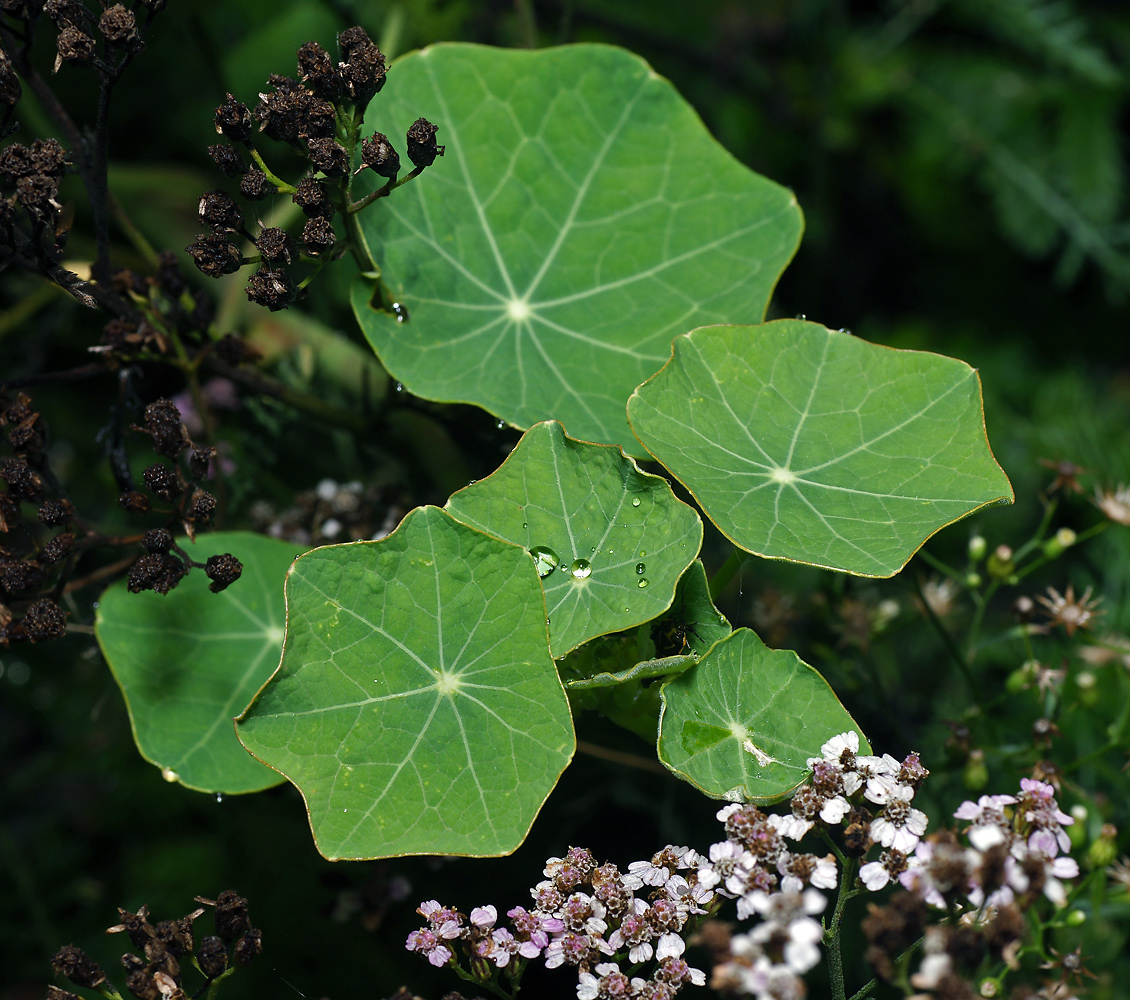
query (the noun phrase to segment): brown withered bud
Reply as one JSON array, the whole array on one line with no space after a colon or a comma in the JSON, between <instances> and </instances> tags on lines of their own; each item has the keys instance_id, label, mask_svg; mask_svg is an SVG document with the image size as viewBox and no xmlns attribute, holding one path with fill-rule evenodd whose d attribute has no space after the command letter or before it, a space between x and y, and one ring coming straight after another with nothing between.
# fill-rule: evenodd
<instances>
[{"instance_id":1,"label":"brown withered bud","mask_svg":"<svg viewBox=\"0 0 1130 1000\"><path fill-rule=\"evenodd\" d=\"M135 15L122 4L116 4L104 11L99 20L99 29L108 42L114 47L127 47L137 40L138 36Z\"/></svg>"},{"instance_id":2,"label":"brown withered bud","mask_svg":"<svg viewBox=\"0 0 1130 1000\"><path fill-rule=\"evenodd\" d=\"M138 1000L158 1000L163 996L156 982L154 973L147 968L143 968L130 973L126 981L127 990Z\"/></svg>"},{"instance_id":3,"label":"brown withered bud","mask_svg":"<svg viewBox=\"0 0 1130 1000\"><path fill-rule=\"evenodd\" d=\"M12 495L26 501L36 501L42 499L43 485L40 475L30 467L26 459L21 457L16 457L6 460L0 468L0 477L7 482Z\"/></svg>"},{"instance_id":4,"label":"brown withered bud","mask_svg":"<svg viewBox=\"0 0 1130 1000\"><path fill-rule=\"evenodd\" d=\"M871 815L867 809L862 807L856 807L851 810L847 816L843 835L845 852L853 856L863 856L871 845L870 829Z\"/></svg>"},{"instance_id":5,"label":"brown withered bud","mask_svg":"<svg viewBox=\"0 0 1130 1000\"><path fill-rule=\"evenodd\" d=\"M63 64L78 67L89 65L93 58L95 47L95 39L79 28L69 24L60 31L57 41L57 54L53 69L56 74Z\"/></svg>"},{"instance_id":6,"label":"brown withered bud","mask_svg":"<svg viewBox=\"0 0 1130 1000\"><path fill-rule=\"evenodd\" d=\"M299 123L298 130L298 136L303 139L328 138L335 134L336 126L336 107L328 101L317 98L310 98L305 104L303 116Z\"/></svg>"},{"instance_id":7,"label":"brown withered bud","mask_svg":"<svg viewBox=\"0 0 1130 1000\"><path fill-rule=\"evenodd\" d=\"M206 447L194 447L190 453L189 460L190 472L194 480L203 480L207 478L211 461L216 457L217 451L215 447L210 446Z\"/></svg>"},{"instance_id":8,"label":"brown withered bud","mask_svg":"<svg viewBox=\"0 0 1130 1000\"><path fill-rule=\"evenodd\" d=\"M65 151L56 139L37 140L33 142L28 154L32 172L45 174L58 179L64 175L67 163Z\"/></svg>"},{"instance_id":9,"label":"brown withered bud","mask_svg":"<svg viewBox=\"0 0 1130 1000\"><path fill-rule=\"evenodd\" d=\"M194 949L194 944L191 932L191 923L185 928L180 921L166 920L155 925L156 939L162 942L169 953L176 957L192 953Z\"/></svg>"},{"instance_id":10,"label":"brown withered bud","mask_svg":"<svg viewBox=\"0 0 1130 1000\"><path fill-rule=\"evenodd\" d=\"M48 0L43 6L43 12L59 27L70 25L78 26L92 22L91 15L83 5L75 0Z\"/></svg>"},{"instance_id":11,"label":"brown withered bud","mask_svg":"<svg viewBox=\"0 0 1130 1000\"><path fill-rule=\"evenodd\" d=\"M313 138L308 140L308 154L311 164L318 170L328 177L342 177L348 172L349 168L348 154L343 146L332 138Z\"/></svg>"},{"instance_id":12,"label":"brown withered bud","mask_svg":"<svg viewBox=\"0 0 1130 1000\"><path fill-rule=\"evenodd\" d=\"M39 586L42 581L43 575L42 567L34 560L5 558L0 558L0 589L12 596Z\"/></svg>"},{"instance_id":13,"label":"brown withered bud","mask_svg":"<svg viewBox=\"0 0 1130 1000\"><path fill-rule=\"evenodd\" d=\"M243 966L249 965L256 955L262 953L262 931L256 928L250 928L240 937L233 951L233 960L236 965Z\"/></svg>"},{"instance_id":14,"label":"brown withered bud","mask_svg":"<svg viewBox=\"0 0 1130 1000\"><path fill-rule=\"evenodd\" d=\"M143 533L141 540L142 545L149 553L168 553L173 545L173 535L165 528L155 528Z\"/></svg>"},{"instance_id":15,"label":"brown withered bud","mask_svg":"<svg viewBox=\"0 0 1130 1000\"><path fill-rule=\"evenodd\" d=\"M80 987L94 987L106 981L106 977L96 962L80 949L72 945L62 947L52 958L52 965L55 971L64 976Z\"/></svg>"},{"instance_id":16,"label":"brown withered bud","mask_svg":"<svg viewBox=\"0 0 1130 1000\"><path fill-rule=\"evenodd\" d=\"M43 549L41 557L46 563L55 563L60 561L73 551L75 543L75 534L71 532L63 532L50 539Z\"/></svg>"},{"instance_id":17,"label":"brown withered bud","mask_svg":"<svg viewBox=\"0 0 1130 1000\"><path fill-rule=\"evenodd\" d=\"M293 241L284 229L276 227L270 227L264 229L256 242L256 246L263 260L271 262L280 261L291 264L294 247Z\"/></svg>"},{"instance_id":18,"label":"brown withered bud","mask_svg":"<svg viewBox=\"0 0 1130 1000\"><path fill-rule=\"evenodd\" d=\"M10 429L8 435L9 441L14 450L20 453L34 452L41 450L45 442L39 413L33 413L28 417L21 421Z\"/></svg>"},{"instance_id":19,"label":"brown withered bud","mask_svg":"<svg viewBox=\"0 0 1130 1000\"><path fill-rule=\"evenodd\" d=\"M269 180L264 172L255 166L242 175L240 185L240 192L243 197L253 201L261 200L276 191L275 187Z\"/></svg>"},{"instance_id":20,"label":"brown withered bud","mask_svg":"<svg viewBox=\"0 0 1130 1000\"><path fill-rule=\"evenodd\" d=\"M304 178L297 185L292 199L308 217L332 218L334 209L329 199L326 186L322 183L312 178Z\"/></svg>"},{"instance_id":21,"label":"brown withered bud","mask_svg":"<svg viewBox=\"0 0 1130 1000\"><path fill-rule=\"evenodd\" d=\"M151 509L151 501L145 494L135 490L131 490L122 493L119 499L119 505L128 512L134 514L143 514L148 513Z\"/></svg>"},{"instance_id":22,"label":"brown withered bud","mask_svg":"<svg viewBox=\"0 0 1130 1000\"><path fill-rule=\"evenodd\" d=\"M201 940L197 949L197 960L201 969L209 979L214 979L224 972L227 967L228 960L227 947L221 938L215 935L210 935Z\"/></svg>"},{"instance_id":23,"label":"brown withered bud","mask_svg":"<svg viewBox=\"0 0 1130 1000\"><path fill-rule=\"evenodd\" d=\"M245 291L249 300L266 307L272 312L287 308L294 297L294 291L286 272L280 269L262 268L251 277Z\"/></svg>"},{"instance_id":24,"label":"brown withered bud","mask_svg":"<svg viewBox=\"0 0 1130 1000\"><path fill-rule=\"evenodd\" d=\"M301 82L309 85L318 97L332 101L338 96L341 88L341 80L337 73L333 60L329 53L315 41L308 41L297 49L298 72Z\"/></svg>"},{"instance_id":25,"label":"brown withered bud","mask_svg":"<svg viewBox=\"0 0 1130 1000\"><path fill-rule=\"evenodd\" d=\"M21 518L21 514L19 502L5 492L0 492L0 532L8 532Z\"/></svg>"},{"instance_id":26,"label":"brown withered bud","mask_svg":"<svg viewBox=\"0 0 1130 1000\"><path fill-rule=\"evenodd\" d=\"M146 943L155 936L155 931L148 919L148 907L144 905L135 913L122 908L118 907L119 923L107 929L106 933L127 933L132 945L138 949L144 949Z\"/></svg>"},{"instance_id":27,"label":"brown withered bud","mask_svg":"<svg viewBox=\"0 0 1130 1000\"><path fill-rule=\"evenodd\" d=\"M225 230L236 231L242 229L244 220L242 212L234 200L224 192L218 191L211 191L205 193L200 199L198 207L198 213L201 223L210 226L215 230Z\"/></svg>"},{"instance_id":28,"label":"brown withered bud","mask_svg":"<svg viewBox=\"0 0 1130 1000\"><path fill-rule=\"evenodd\" d=\"M238 271L243 264L242 256L238 248L222 235L217 234L199 235L195 242L185 249L201 272L209 277L216 278Z\"/></svg>"},{"instance_id":29,"label":"brown withered bud","mask_svg":"<svg viewBox=\"0 0 1130 1000\"><path fill-rule=\"evenodd\" d=\"M144 415L146 428L152 439L155 450L169 458L174 459L191 443L186 429L181 420L179 411L170 399L159 399L147 406Z\"/></svg>"},{"instance_id":30,"label":"brown withered bud","mask_svg":"<svg viewBox=\"0 0 1130 1000\"><path fill-rule=\"evenodd\" d=\"M375 132L369 139L362 140L362 166L372 168L378 175L390 179L395 178L400 169L400 158L387 136L379 132Z\"/></svg>"},{"instance_id":31,"label":"brown withered bud","mask_svg":"<svg viewBox=\"0 0 1130 1000\"><path fill-rule=\"evenodd\" d=\"M67 523L74 513L73 505L66 499L48 500L41 506L38 512L39 519L45 526L56 527Z\"/></svg>"},{"instance_id":32,"label":"brown withered bud","mask_svg":"<svg viewBox=\"0 0 1130 1000\"><path fill-rule=\"evenodd\" d=\"M174 252L170 250L163 250L158 255L158 265L155 280L157 285L166 295L175 300L185 291L187 287L177 258Z\"/></svg>"},{"instance_id":33,"label":"brown withered bud","mask_svg":"<svg viewBox=\"0 0 1130 1000\"><path fill-rule=\"evenodd\" d=\"M37 219L53 224L62 208L56 197L58 193L58 179L42 173L38 173L19 178L16 184L16 198L18 203Z\"/></svg>"},{"instance_id":34,"label":"brown withered bud","mask_svg":"<svg viewBox=\"0 0 1130 1000\"><path fill-rule=\"evenodd\" d=\"M169 553L153 553L140 557L131 567L127 580L127 588L132 594L152 589L159 594L164 595L174 589L187 572L187 568L182 561Z\"/></svg>"},{"instance_id":35,"label":"brown withered bud","mask_svg":"<svg viewBox=\"0 0 1130 1000\"><path fill-rule=\"evenodd\" d=\"M206 491L198 488L193 493L189 516L195 524L205 524L211 521L217 506L217 502L214 496Z\"/></svg>"},{"instance_id":36,"label":"brown withered bud","mask_svg":"<svg viewBox=\"0 0 1130 1000\"><path fill-rule=\"evenodd\" d=\"M137 971L145 967L145 961L135 954L126 952L121 957L121 962L124 968L129 972Z\"/></svg>"},{"instance_id":37,"label":"brown withered bud","mask_svg":"<svg viewBox=\"0 0 1130 1000\"><path fill-rule=\"evenodd\" d=\"M372 97L382 89L386 81L385 57L361 27L355 25L338 34L339 63L338 73L350 98L357 107L363 109Z\"/></svg>"},{"instance_id":38,"label":"brown withered bud","mask_svg":"<svg viewBox=\"0 0 1130 1000\"><path fill-rule=\"evenodd\" d=\"M331 252L336 243L336 234L331 223L326 218L311 218L305 224L302 235L302 242L308 254L316 257Z\"/></svg>"},{"instance_id":39,"label":"brown withered bud","mask_svg":"<svg viewBox=\"0 0 1130 1000\"><path fill-rule=\"evenodd\" d=\"M28 639L33 643L63 636L66 630L66 617L63 611L51 600L44 598L35 602L27 609L21 623ZM89 983L81 983L76 979L72 979L79 985L94 985Z\"/></svg>"},{"instance_id":40,"label":"brown withered bud","mask_svg":"<svg viewBox=\"0 0 1130 1000\"><path fill-rule=\"evenodd\" d=\"M439 127L419 117L407 131L407 155L417 169L421 169L432 164L437 156L443 156L445 152L445 146L437 145L434 139Z\"/></svg>"},{"instance_id":41,"label":"brown withered bud","mask_svg":"<svg viewBox=\"0 0 1130 1000\"><path fill-rule=\"evenodd\" d=\"M13 143L0 150L0 176L7 184L12 185L19 177L28 176L35 171L30 149L19 143Z\"/></svg>"},{"instance_id":42,"label":"brown withered bud","mask_svg":"<svg viewBox=\"0 0 1130 1000\"><path fill-rule=\"evenodd\" d=\"M195 896L197 902L214 907L214 918L216 932L228 945L250 928L247 900L232 890L223 890L214 901Z\"/></svg>"},{"instance_id":43,"label":"brown withered bud","mask_svg":"<svg viewBox=\"0 0 1130 1000\"><path fill-rule=\"evenodd\" d=\"M229 553L210 556L206 561L205 572L212 582L209 587L210 591L218 594L241 577L243 567L240 561Z\"/></svg>"},{"instance_id":44,"label":"brown withered bud","mask_svg":"<svg viewBox=\"0 0 1130 1000\"><path fill-rule=\"evenodd\" d=\"M237 177L246 171L247 167L246 161L237 149L228 143L221 143L208 147L208 154L222 174L229 177Z\"/></svg>"},{"instance_id":45,"label":"brown withered bud","mask_svg":"<svg viewBox=\"0 0 1130 1000\"><path fill-rule=\"evenodd\" d=\"M144 470L142 477L146 487L157 496L167 501L175 500L183 491L183 486L175 470L159 463L155 463Z\"/></svg>"},{"instance_id":46,"label":"brown withered bud","mask_svg":"<svg viewBox=\"0 0 1130 1000\"><path fill-rule=\"evenodd\" d=\"M62 989L53 985L48 985L45 1000L80 1000L78 995Z\"/></svg>"},{"instance_id":47,"label":"brown withered bud","mask_svg":"<svg viewBox=\"0 0 1130 1000\"><path fill-rule=\"evenodd\" d=\"M236 100L232 94L228 93L225 102L216 108L214 121L216 132L236 141L246 142L252 137L252 121L251 112L245 104Z\"/></svg>"}]
</instances>

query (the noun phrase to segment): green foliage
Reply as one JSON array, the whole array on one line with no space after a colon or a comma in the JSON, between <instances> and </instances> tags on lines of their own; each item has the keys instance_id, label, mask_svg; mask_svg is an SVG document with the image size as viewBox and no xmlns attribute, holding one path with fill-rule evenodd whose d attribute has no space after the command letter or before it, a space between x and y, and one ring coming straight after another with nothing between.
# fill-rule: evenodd
<instances>
[{"instance_id":1,"label":"green foliage","mask_svg":"<svg viewBox=\"0 0 1130 1000\"><path fill-rule=\"evenodd\" d=\"M280 668L238 723L239 738L255 756L284 774L304 795L318 849L330 859L419 854L507 854L521 843L543 802L572 755L575 743L566 699L548 651L544 601L532 560L523 550L467 528L434 507L411 513L396 531L381 541L324 547L298 559L287 576L288 631Z\"/></svg>"},{"instance_id":2,"label":"green foliage","mask_svg":"<svg viewBox=\"0 0 1130 1000\"><path fill-rule=\"evenodd\" d=\"M820 746L834 735L858 728L821 675L790 650L769 650L753 632L742 627L718 643L692 668L663 687L658 748L659 758L666 766L709 796L735 802L778 802L809 776L807 759L820 756ZM860 733L860 752L871 753L864 736Z\"/></svg>"},{"instance_id":3,"label":"green foliage","mask_svg":"<svg viewBox=\"0 0 1130 1000\"><path fill-rule=\"evenodd\" d=\"M381 269L384 299L407 306L409 322L375 307L372 283L363 280L354 288L353 305L360 325L387 369L413 393L432 399L474 402L519 428L552 417L581 439L621 444L630 454L639 448L624 423L623 400L663 362L671 336L710 322L760 321L780 272L795 251L802 226L792 192L747 171L714 141L686 102L641 59L609 47L581 46L529 52L444 44L399 60L381 101L385 119L403 129L421 112L441 122L448 153L442 167L362 221L366 238Z\"/></svg>"},{"instance_id":4,"label":"green foliage","mask_svg":"<svg viewBox=\"0 0 1130 1000\"><path fill-rule=\"evenodd\" d=\"M165 778L202 792L248 793L277 785L280 777L247 755L235 737L233 720L277 667L283 644L285 612L281 583L296 554L295 545L246 532L216 532L200 536L190 552L198 561L223 552L238 551L247 568L237 585L218 594L209 593L207 579L199 569L168 595L129 593L124 579L107 589L99 602L96 627L99 644L126 701L137 746L143 757L162 769Z\"/></svg>"},{"instance_id":5,"label":"green foliage","mask_svg":"<svg viewBox=\"0 0 1130 1000\"><path fill-rule=\"evenodd\" d=\"M675 339L671 362L634 393L628 405L629 420L643 443L693 494L720 529L741 548L771 558L785 558L867 576L893 576L934 531L986 505L1012 501L1011 487L987 446L977 374L964 363L920 352L891 351L812 323L779 321L759 327L711 327Z\"/></svg>"}]
</instances>

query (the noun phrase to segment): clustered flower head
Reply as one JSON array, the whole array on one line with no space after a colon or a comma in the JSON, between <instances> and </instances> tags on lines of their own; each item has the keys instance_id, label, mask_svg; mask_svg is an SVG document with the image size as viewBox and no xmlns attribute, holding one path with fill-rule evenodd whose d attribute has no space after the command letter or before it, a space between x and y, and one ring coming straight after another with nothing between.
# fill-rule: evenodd
<instances>
[{"instance_id":1,"label":"clustered flower head","mask_svg":"<svg viewBox=\"0 0 1130 1000\"><path fill-rule=\"evenodd\" d=\"M248 216L232 196L220 190L207 192L199 203L199 220L209 231L198 236L187 251L203 274L218 278L253 262L260 265L245 287L249 300L274 311L287 308L321 265L342 253L332 221L337 213L352 214L376 197L387 195L397 183L401 160L388 137L379 132L359 142L361 124L368 102L383 88L387 77L384 56L361 27L352 27L337 35L338 60L313 40L298 48L296 78L273 73L253 110L230 94L215 112L215 131L228 141L211 146L208 153L223 176L239 180L239 197L253 203L276 193L288 194L307 218L297 238L276 227L248 224ZM255 145L256 133L289 146L309 163L307 174L292 186L270 172ZM411 179L445 152L435 141L437 126L421 118L406 130L407 153L415 169L404 180ZM387 181L383 188L358 203L350 195L354 176L367 168ZM302 259L314 267L304 280L296 280L293 270ZM252 243L257 254L247 257L233 239ZM359 151L361 164L354 171L352 162Z\"/></svg>"},{"instance_id":2,"label":"clustered flower head","mask_svg":"<svg viewBox=\"0 0 1130 1000\"><path fill-rule=\"evenodd\" d=\"M707 977L684 960L687 939L697 930L715 957L709 985L716 990L768 1000L805 997L804 975L820 962L825 930L819 919L829 902L822 891L838 888L842 871L835 855L807 853L792 845L816 831L828 837L837 827L845 849L839 859L865 858L877 847L878 859L863 863L858 876L865 889L899 888L888 907L873 907L862 925L870 944L867 956L882 977L892 977L896 955L923 937L931 908L942 908L950 924L929 927L924 958L911 980L917 988L959 997L973 993L945 991L991 951L1011 964L1026 932L1023 910L1044 896L1060 907L1067 901L1063 881L1079 875L1064 828L1073 821L1057 805L1053 787L1036 779L1024 778L1018 795L988 795L962 804L953 816L963 824L964 841L947 831L925 839L928 818L912 802L929 773L914 752L902 759L860 754L859 734L849 731L829 739L808 763L812 778L795 793L785 813L767 813L752 804L730 803L716 813L726 835L702 854L688 847L667 846L649 860L632 862L625 873L611 863L599 865L589 850L577 847L547 861L543 880L532 889L533 907L508 910L509 926L500 926L495 906L476 907L468 917L431 899L417 909L428 924L408 935L407 949L423 954L433 965L462 967L461 956L469 959L469 978L484 983L501 973L516 985L527 961L540 957L547 968L575 968L578 1000L674 997L685 984L704 985ZM754 925L732 934L708 919L728 900L735 900L738 919ZM640 975L651 962L651 976Z\"/></svg>"}]
</instances>

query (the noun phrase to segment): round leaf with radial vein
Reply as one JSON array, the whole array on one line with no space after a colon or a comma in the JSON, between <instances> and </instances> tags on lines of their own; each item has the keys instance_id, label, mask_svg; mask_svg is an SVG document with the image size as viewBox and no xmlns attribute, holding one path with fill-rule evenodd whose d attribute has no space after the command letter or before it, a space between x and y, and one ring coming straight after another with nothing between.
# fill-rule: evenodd
<instances>
[{"instance_id":1,"label":"round leaf with radial vein","mask_svg":"<svg viewBox=\"0 0 1130 1000\"><path fill-rule=\"evenodd\" d=\"M791 192L745 168L715 141L690 106L640 58L610 46L584 45L529 51L459 45L434 45L395 62L379 100L383 132L399 134L421 114L438 124L447 155L418 178L360 215L360 223L388 293L405 308L395 315L373 307L373 283L361 279L353 290L353 306L359 323L385 367L413 393L432 399L475 403L521 428L553 417L582 440L620 444L630 454L642 454L624 419L624 399L667 358L671 337L707 323L761 320L774 285L799 243L802 217Z\"/></svg>"},{"instance_id":2,"label":"round leaf with radial vein","mask_svg":"<svg viewBox=\"0 0 1130 1000\"><path fill-rule=\"evenodd\" d=\"M931 534L987 505L1013 501L1011 485L989 449L984 423L980 384L976 371L961 361L925 352L889 349L807 321L779 320L760 326L709 326L674 339L671 358L661 371L635 390L628 402L629 422L645 448L692 493L708 517L738 546L757 555L802 562L864 576L885 577L896 574Z\"/></svg>"},{"instance_id":3,"label":"round leaf with radial vein","mask_svg":"<svg viewBox=\"0 0 1130 1000\"><path fill-rule=\"evenodd\" d=\"M568 703L549 653L544 601L533 559L524 550L463 526L435 507L414 509L391 535L378 541L322 547L296 560L286 580L287 628L282 664L237 724L238 737L255 756L284 774L304 795L318 851L332 859L421 854L503 855L517 848L576 747Z\"/></svg>"}]
</instances>

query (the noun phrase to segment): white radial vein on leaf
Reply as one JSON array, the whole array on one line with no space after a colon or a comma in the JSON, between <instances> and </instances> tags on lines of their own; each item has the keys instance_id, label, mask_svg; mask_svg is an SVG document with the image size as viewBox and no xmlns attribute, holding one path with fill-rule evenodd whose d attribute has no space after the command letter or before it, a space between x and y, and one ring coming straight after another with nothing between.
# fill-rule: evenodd
<instances>
[{"instance_id":1,"label":"white radial vein on leaf","mask_svg":"<svg viewBox=\"0 0 1130 1000\"><path fill-rule=\"evenodd\" d=\"M587 335L549 320L542 314L533 312L532 317L534 323L545 326L570 338L590 345L600 350L625 355L637 360L652 362L661 362L665 357L665 353L644 354L630 347L608 342Z\"/></svg>"},{"instance_id":2,"label":"white radial vein on leaf","mask_svg":"<svg viewBox=\"0 0 1130 1000\"><path fill-rule=\"evenodd\" d=\"M487 794L479 779L471 749L471 743L467 736L467 733L462 716L457 707L453 704L452 706L462 739L466 757L467 768L473 780L479 795L482 814L490 828L491 831L497 838L498 834L489 805Z\"/></svg>"},{"instance_id":3,"label":"white radial vein on leaf","mask_svg":"<svg viewBox=\"0 0 1130 1000\"><path fill-rule=\"evenodd\" d=\"M601 433L605 433L606 429L603 422L584 399L570 381L566 380L554 361L550 356L539 338L531 337L529 338L543 361L553 374L567 394L573 397L586 414L600 429Z\"/></svg>"},{"instance_id":4,"label":"white radial vein on leaf","mask_svg":"<svg viewBox=\"0 0 1130 1000\"><path fill-rule=\"evenodd\" d=\"M799 415L783 466L787 469L791 466L793 455L802 430L809 414L818 389L820 380L826 361L831 342L831 335L826 337L820 359L815 368L815 372L806 402L803 409ZM813 470L805 470L806 473ZM800 475L805 473L796 473Z\"/></svg>"},{"instance_id":5,"label":"white radial vein on leaf","mask_svg":"<svg viewBox=\"0 0 1130 1000\"><path fill-rule=\"evenodd\" d=\"M466 186L467 191L487 240L497 268L509 295L499 297L504 301L518 298L507 267L471 177L457 129L453 129L448 141L457 157ZM442 90L437 81L433 65L429 62L425 62L432 85L437 104L446 120L451 121L451 114Z\"/></svg>"},{"instance_id":6,"label":"white radial vein on leaf","mask_svg":"<svg viewBox=\"0 0 1130 1000\"><path fill-rule=\"evenodd\" d=\"M632 112L650 81L644 78L636 92L626 103L618 120L605 137L593 160L592 164L575 193L570 209L542 263L528 285L523 298L527 301L531 300L540 283L552 265L572 227L578 213L598 172L614 143L621 133Z\"/></svg>"}]
</instances>

